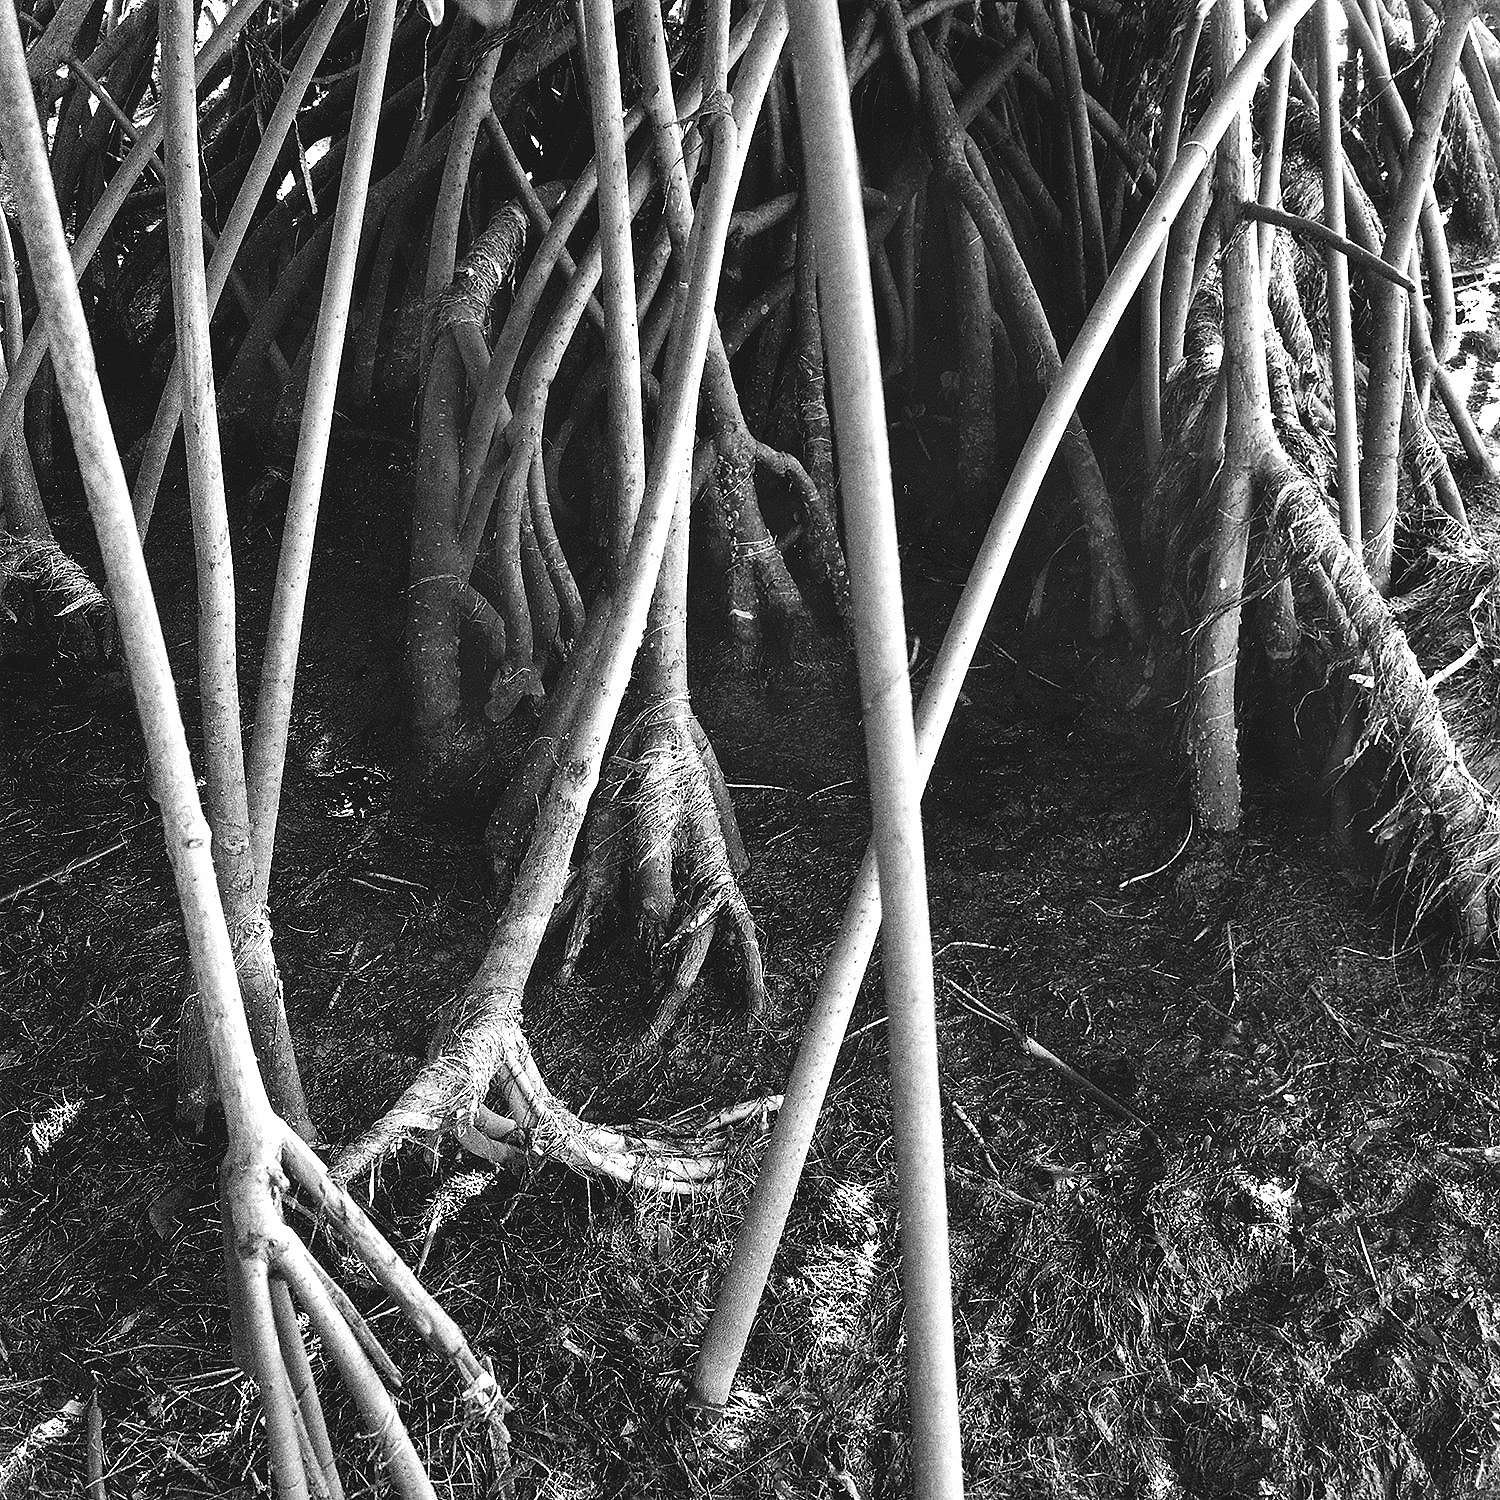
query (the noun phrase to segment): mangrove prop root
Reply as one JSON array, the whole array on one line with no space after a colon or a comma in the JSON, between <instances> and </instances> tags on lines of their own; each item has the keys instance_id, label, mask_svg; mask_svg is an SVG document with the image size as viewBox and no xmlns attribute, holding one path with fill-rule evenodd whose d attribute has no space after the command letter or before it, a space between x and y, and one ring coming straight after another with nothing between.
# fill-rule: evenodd
<instances>
[{"instance_id":1,"label":"mangrove prop root","mask_svg":"<svg viewBox=\"0 0 1500 1500\"><path fill-rule=\"evenodd\" d=\"M150 757L152 789L159 807L230 1140L220 1182L235 1352L258 1378L275 1486L286 1495L308 1494L308 1461L322 1473L327 1458L297 1402L310 1400L299 1357L288 1371L270 1288L271 1274L281 1274L309 1313L366 1415L377 1407L390 1478L402 1496L427 1496L433 1490L339 1305L320 1293L323 1280L306 1272L304 1249L282 1220L281 1205L290 1181L313 1202L327 1228L352 1250L433 1348L459 1371L467 1404L478 1420L499 1422L504 1408L494 1380L454 1325L347 1195L334 1184L316 1154L272 1109L261 1080L237 983L232 944L167 652L52 185L44 136L35 110L15 9L0 5L0 141L28 249L35 291L51 336L55 369L95 527Z\"/></svg>"},{"instance_id":2,"label":"mangrove prop root","mask_svg":"<svg viewBox=\"0 0 1500 1500\"><path fill-rule=\"evenodd\" d=\"M1338 608L1326 612L1350 656L1363 661L1369 733L1389 742L1403 769L1403 779L1443 852L1444 871L1433 894L1447 893L1459 913L1459 934L1468 943L1493 942L1500 911L1500 808L1468 769L1445 720L1440 703L1392 610L1344 541L1320 494L1288 466L1271 482L1274 520L1294 567L1307 578L1325 578Z\"/></svg>"},{"instance_id":3,"label":"mangrove prop root","mask_svg":"<svg viewBox=\"0 0 1500 1500\"><path fill-rule=\"evenodd\" d=\"M556 919L567 926L561 974L570 974L605 903L626 891L635 914L637 938L652 973L657 1009L646 1044L660 1044L675 1023L702 968L717 925L726 924L742 959L750 1016L758 1018L764 1006L764 972L755 925L739 887L730 850L739 837L731 822L726 825L700 743L707 744L685 704L667 701L641 713L613 752L585 834L587 856Z\"/></svg>"},{"instance_id":4,"label":"mangrove prop root","mask_svg":"<svg viewBox=\"0 0 1500 1500\"><path fill-rule=\"evenodd\" d=\"M735 79L732 107L715 109L705 121L710 153L709 177L695 213L690 256L667 353L656 432L644 495L597 655L511 893L485 959L461 996L427 1063L394 1108L342 1153L336 1171L346 1181L409 1139L471 1129L492 1083L500 1083L508 1114L524 1132L529 1148L578 1171L685 1192L715 1173L718 1153L696 1142L682 1147L585 1123L555 1099L542 1079L521 1025L522 998L566 878L567 867L605 758L610 734L631 679L691 461L695 421L729 222L749 139L786 36L787 20L778 0L771 0L756 24Z\"/></svg>"}]
</instances>

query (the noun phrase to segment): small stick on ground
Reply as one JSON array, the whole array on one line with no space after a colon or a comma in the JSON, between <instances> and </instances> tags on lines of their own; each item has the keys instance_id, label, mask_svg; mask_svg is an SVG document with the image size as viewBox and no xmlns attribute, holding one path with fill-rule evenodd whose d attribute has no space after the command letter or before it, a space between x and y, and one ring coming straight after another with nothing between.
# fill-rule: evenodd
<instances>
[{"instance_id":1,"label":"small stick on ground","mask_svg":"<svg viewBox=\"0 0 1500 1500\"><path fill-rule=\"evenodd\" d=\"M1148 1137L1159 1144L1159 1138L1153 1128L1141 1117L1120 1101L1094 1083L1032 1037L1025 1033L1010 1015L994 1010L949 976L943 975L944 980L960 997L960 1003L973 1014L1007 1030L1024 1053L1034 1061L1050 1069L1113 1114L1139 1129Z\"/></svg>"},{"instance_id":2,"label":"small stick on ground","mask_svg":"<svg viewBox=\"0 0 1500 1500\"><path fill-rule=\"evenodd\" d=\"M100 850L70 860L42 875L0 894L0 906L52 883L65 880L74 874L103 860L126 847L126 839L122 836Z\"/></svg>"}]
</instances>

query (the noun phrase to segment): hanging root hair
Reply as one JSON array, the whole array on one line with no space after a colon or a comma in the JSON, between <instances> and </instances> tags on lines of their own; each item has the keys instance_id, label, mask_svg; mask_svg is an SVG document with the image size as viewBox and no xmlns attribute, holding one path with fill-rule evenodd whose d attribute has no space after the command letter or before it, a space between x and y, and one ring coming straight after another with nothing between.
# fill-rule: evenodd
<instances>
[{"instance_id":1,"label":"hanging root hair","mask_svg":"<svg viewBox=\"0 0 1500 1500\"><path fill-rule=\"evenodd\" d=\"M1387 848L1387 873L1401 882L1413 922L1440 902L1452 902L1461 941L1476 947L1493 941L1500 905L1500 805L1471 767L1444 709L1453 710L1469 745L1488 745L1492 737L1494 695L1453 692L1454 679L1474 665L1493 663L1500 618L1489 597L1500 570L1489 547L1473 547L1452 526L1425 592L1412 595L1399 610L1382 598L1344 543L1323 496L1305 477L1286 467L1268 487L1277 529L1300 581L1320 597L1325 617L1349 656L1361 664L1353 677L1365 698L1365 743L1381 743L1389 751L1395 802L1375 831ZM1449 658L1430 678L1402 624L1404 620L1426 652ZM1495 774L1495 754L1490 749L1474 762L1486 776ZM1454 639L1466 632L1475 653L1453 652Z\"/></svg>"},{"instance_id":2,"label":"hanging root hair","mask_svg":"<svg viewBox=\"0 0 1500 1500\"><path fill-rule=\"evenodd\" d=\"M486 332L501 292L512 278L527 236L529 222L521 204L508 201L498 210L483 232L473 241L457 268L449 286L439 294L432 311L431 335L433 339L458 325L467 324Z\"/></svg>"},{"instance_id":3,"label":"hanging root hair","mask_svg":"<svg viewBox=\"0 0 1500 1500\"><path fill-rule=\"evenodd\" d=\"M81 614L94 623L104 623L111 613L104 596L80 565L51 538L22 536L0 533L0 610L5 610L4 597L7 589L17 586L31 590L54 618L59 619Z\"/></svg>"}]
</instances>

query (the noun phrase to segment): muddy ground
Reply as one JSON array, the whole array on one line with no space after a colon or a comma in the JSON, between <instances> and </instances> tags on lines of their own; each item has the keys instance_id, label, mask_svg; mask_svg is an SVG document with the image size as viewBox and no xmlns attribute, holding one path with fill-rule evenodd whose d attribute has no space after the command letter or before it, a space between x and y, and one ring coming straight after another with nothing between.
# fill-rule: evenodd
<instances>
[{"instance_id":1,"label":"muddy ground","mask_svg":"<svg viewBox=\"0 0 1500 1500\"><path fill-rule=\"evenodd\" d=\"M1054 635L1037 656L1008 606L993 625L927 801L959 1351L970 1492L977 1496L1390 1497L1500 1493L1500 1153L1494 962L1446 963L1439 933L1410 934L1334 867L1315 800L1253 766L1244 836L1214 849L1191 844L1169 703L1137 699L1135 666ZM172 1120L173 1033L184 983L181 935L127 691L119 674L20 653L0 660L0 896L86 855L105 857L0 904L0 1491L47 1496L78 1493L85 1445L76 1405L99 1393L110 1496L251 1496L265 1467L252 1394L228 1360L214 1191L218 1142L189 1139ZM685 1206L591 1187L554 1170L479 1179L459 1160L411 1170L375 1201L389 1231L418 1256L439 1188L448 1214L425 1267L429 1282L493 1364L513 1405L511 1469L520 1496L894 1497L908 1492L893 1172L879 989L867 982L783 1252L726 1421L709 1431L684 1422L674 1404L756 1167L753 1129L722 1186ZM314 584L272 909L293 1024L318 1120L341 1140L391 1100L423 1054L433 1013L471 974L491 922L479 814L442 819L409 804L403 786L398 698L403 530L411 452L376 432L342 430ZM773 1013L764 1032L748 1027L730 970L709 976L673 1044L649 1065L623 1061L648 1017L621 950L595 946L576 983L531 996L529 1031L549 1082L593 1119L666 1119L779 1089L863 843L866 809L854 702L846 687L737 684L704 667L696 698L731 782L754 865L746 889L764 940ZM354 1288L407 1372L403 1410L443 1496L501 1495L498 1458L462 1425L457 1389L371 1293ZM236 487L243 612L252 641L263 626L282 493L250 471ZM150 551L184 694L192 701L192 591L180 496L163 502ZM907 559L921 677L961 581L961 564L914 545ZM1147 1123L1119 1119L1020 1049L974 1005L1004 1013ZM354 1494L376 1479L368 1443L334 1397Z\"/></svg>"}]
</instances>

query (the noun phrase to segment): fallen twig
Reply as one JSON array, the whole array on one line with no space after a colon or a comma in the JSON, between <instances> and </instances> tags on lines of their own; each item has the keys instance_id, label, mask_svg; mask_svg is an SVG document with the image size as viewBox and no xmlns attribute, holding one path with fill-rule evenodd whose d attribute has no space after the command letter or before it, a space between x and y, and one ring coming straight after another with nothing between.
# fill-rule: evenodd
<instances>
[{"instance_id":1,"label":"fallen twig","mask_svg":"<svg viewBox=\"0 0 1500 1500\"><path fill-rule=\"evenodd\" d=\"M1182 843L1168 860L1154 869L1128 878L1120 883L1118 889L1123 890L1134 884L1150 879L1170 868L1181 856L1191 842L1196 825L1196 820L1190 810L1188 827Z\"/></svg>"},{"instance_id":2,"label":"fallen twig","mask_svg":"<svg viewBox=\"0 0 1500 1500\"><path fill-rule=\"evenodd\" d=\"M1032 1037L1023 1032L1012 1018L1004 1013L995 1011L950 977L944 974L943 979L960 997L960 1003L974 1014L1007 1030L1028 1057L1052 1069L1112 1113L1141 1129L1143 1133L1159 1144L1159 1138L1153 1128L1137 1114L1110 1094L1092 1082Z\"/></svg>"},{"instance_id":3,"label":"fallen twig","mask_svg":"<svg viewBox=\"0 0 1500 1500\"><path fill-rule=\"evenodd\" d=\"M126 847L126 840L122 835L106 847L71 860L36 878L20 885L0 895L0 906L51 883L64 880L73 874L97 863Z\"/></svg>"}]
</instances>

